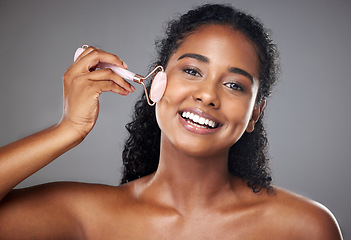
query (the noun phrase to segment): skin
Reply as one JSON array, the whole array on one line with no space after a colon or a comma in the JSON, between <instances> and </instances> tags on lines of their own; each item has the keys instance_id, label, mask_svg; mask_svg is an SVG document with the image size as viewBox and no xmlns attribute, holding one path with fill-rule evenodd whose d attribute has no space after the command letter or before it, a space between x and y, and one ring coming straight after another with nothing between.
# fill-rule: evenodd
<instances>
[{"instance_id":1,"label":"skin","mask_svg":"<svg viewBox=\"0 0 351 240\"><path fill-rule=\"evenodd\" d=\"M91 71L100 61L123 67L123 62L117 57L92 47L88 48L64 74L65 104L62 120L55 126L4 147L0 151L0 239L280 239L342 239L336 220L326 208L317 203L277 187L269 194L264 190L255 195L242 179L229 174L226 164L229 147L236 142L245 131L252 131L263 107L255 103L258 86L258 61L252 43L241 33L224 26L209 25L200 28L186 39L171 57L167 67L168 85L164 97L156 106L157 120L161 129L161 141L160 164L158 170L153 174L117 187L95 184L73 183L52 183L21 190L10 190L18 183L81 142L94 126L98 113L98 98L102 92L109 91L124 95L134 91L131 85L107 69ZM219 122L221 126L212 131L195 128L180 117L178 113L186 110L198 112ZM232 72L233 67L242 69L252 76L252 81L245 75Z\"/></svg>"}]
</instances>

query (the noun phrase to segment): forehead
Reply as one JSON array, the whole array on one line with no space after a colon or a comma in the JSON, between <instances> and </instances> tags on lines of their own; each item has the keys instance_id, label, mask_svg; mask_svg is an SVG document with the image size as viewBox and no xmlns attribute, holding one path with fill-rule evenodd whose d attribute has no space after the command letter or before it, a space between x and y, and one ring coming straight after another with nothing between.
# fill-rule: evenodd
<instances>
[{"instance_id":1,"label":"forehead","mask_svg":"<svg viewBox=\"0 0 351 240\"><path fill-rule=\"evenodd\" d=\"M184 53L195 53L200 54L209 58L210 62L214 64L225 65L228 67L240 67L250 72L258 78L259 61L254 45L241 31L233 30L231 26L210 24L211 25L205 25L200 27L184 39L179 47L175 52L171 58L176 59Z\"/></svg>"}]
</instances>

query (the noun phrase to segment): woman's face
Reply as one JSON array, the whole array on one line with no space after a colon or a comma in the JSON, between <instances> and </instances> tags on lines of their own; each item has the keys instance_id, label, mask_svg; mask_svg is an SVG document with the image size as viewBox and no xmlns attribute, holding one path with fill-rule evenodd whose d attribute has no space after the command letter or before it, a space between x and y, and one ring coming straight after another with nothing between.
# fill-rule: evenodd
<instances>
[{"instance_id":1,"label":"woman's face","mask_svg":"<svg viewBox=\"0 0 351 240\"><path fill-rule=\"evenodd\" d=\"M227 154L228 150L241 136L246 131L252 131L253 122L252 117L258 110L254 107L259 84L259 65L257 56L253 45L241 32L232 30L230 26L212 25L207 25L201 27L185 39L175 53L171 55L166 70L168 81L167 88L163 97L156 105L156 117L162 133L162 145L169 144L176 149L193 156L212 156L220 154Z\"/></svg>"}]
</instances>

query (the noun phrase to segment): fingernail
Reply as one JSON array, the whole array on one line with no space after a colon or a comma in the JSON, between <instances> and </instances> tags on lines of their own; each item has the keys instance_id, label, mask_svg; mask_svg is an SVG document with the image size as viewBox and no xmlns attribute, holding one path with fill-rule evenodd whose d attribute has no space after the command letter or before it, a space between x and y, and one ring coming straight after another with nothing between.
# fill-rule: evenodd
<instances>
[{"instance_id":1,"label":"fingernail","mask_svg":"<svg viewBox=\"0 0 351 240\"><path fill-rule=\"evenodd\" d=\"M131 87L130 87L132 91L135 91L135 88L132 84Z\"/></svg>"},{"instance_id":2,"label":"fingernail","mask_svg":"<svg viewBox=\"0 0 351 240\"><path fill-rule=\"evenodd\" d=\"M130 92L124 89L121 91L120 90L120 94L125 96L126 95L130 94L128 93Z\"/></svg>"},{"instance_id":3,"label":"fingernail","mask_svg":"<svg viewBox=\"0 0 351 240\"><path fill-rule=\"evenodd\" d=\"M124 61L122 62L124 67L125 67L127 70L128 66Z\"/></svg>"}]
</instances>

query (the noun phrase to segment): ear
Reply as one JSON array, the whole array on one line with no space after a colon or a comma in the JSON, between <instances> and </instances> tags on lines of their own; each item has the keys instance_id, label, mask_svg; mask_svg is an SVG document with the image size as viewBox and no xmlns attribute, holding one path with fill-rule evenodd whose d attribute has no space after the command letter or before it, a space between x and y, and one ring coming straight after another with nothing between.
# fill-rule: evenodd
<instances>
[{"instance_id":1,"label":"ear","mask_svg":"<svg viewBox=\"0 0 351 240\"><path fill-rule=\"evenodd\" d=\"M261 103L260 104L256 104L253 110L251 118L246 129L247 132L252 132L254 129L255 124L258 120L262 113L266 105L266 99L262 99Z\"/></svg>"}]
</instances>

